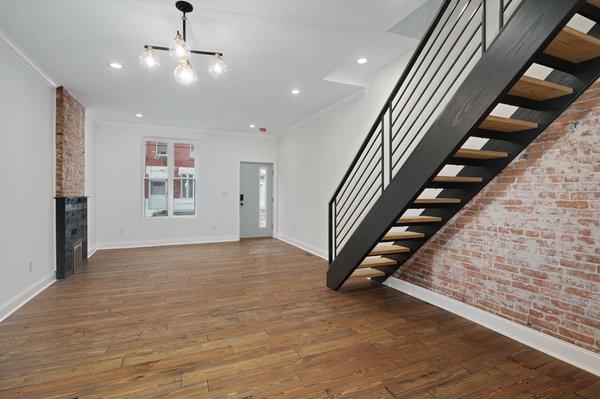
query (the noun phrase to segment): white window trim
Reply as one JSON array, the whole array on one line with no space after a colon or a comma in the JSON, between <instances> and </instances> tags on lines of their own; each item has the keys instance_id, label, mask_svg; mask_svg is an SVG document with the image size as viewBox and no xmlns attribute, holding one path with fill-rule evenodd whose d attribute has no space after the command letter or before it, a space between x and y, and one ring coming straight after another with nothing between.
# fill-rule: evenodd
<instances>
[{"instance_id":1,"label":"white window trim","mask_svg":"<svg viewBox=\"0 0 600 399\"><path fill-rule=\"evenodd\" d=\"M141 200L141 214L143 220L187 219L198 219L198 180L197 141L192 139L184 139L149 136L142 136L141 147ZM154 141L167 143L167 177L168 199L168 215L159 217L150 217L145 215L145 189L144 184L146 179L145 175L146 141ZM192 144L194 149L193 151L195 180L194 189L194 199L195 215L174 215L173 203L174 195L174 143Z\"/></svg>"}]
</instances>

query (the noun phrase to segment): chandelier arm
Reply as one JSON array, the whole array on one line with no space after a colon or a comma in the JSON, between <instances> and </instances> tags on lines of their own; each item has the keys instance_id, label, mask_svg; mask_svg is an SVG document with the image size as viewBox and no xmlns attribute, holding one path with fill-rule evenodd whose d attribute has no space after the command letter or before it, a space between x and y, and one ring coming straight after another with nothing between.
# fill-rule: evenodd
<instances>
[{"instance_id":1,"label":"chandelier arm","mask_svg":"<svg viewBox=\"0 0 600 399\"><path fill-rule=\"evenodd\" d=\"M216 56L218 55L222 57L223 53L221 52L209 51L191 50L190 52L194 54L204 55L211 56ZM162 51L169 51L169 48L160 46L148 45L147 44L143 46L146 49L153 48L151 49Z\"/></svg>"}]
</instances>

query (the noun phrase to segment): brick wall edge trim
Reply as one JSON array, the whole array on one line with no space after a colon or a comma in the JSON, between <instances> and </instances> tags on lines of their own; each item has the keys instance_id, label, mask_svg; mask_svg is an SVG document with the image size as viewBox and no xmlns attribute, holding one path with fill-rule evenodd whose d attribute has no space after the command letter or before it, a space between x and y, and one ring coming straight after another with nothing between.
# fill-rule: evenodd
<instances>
[{"instance_id":1,"label":"brick wall edge trim","mask_svg":"<svg viewBox=\"0 0 600 399\"><path fill-rule=\"evenodd\" d=\"M600 356L593 352L557 338L509 320L419 286L394 277L389 277L384 283L384 285L448 311L514 340L600 377Z\"/></svg>"}]
</instances>

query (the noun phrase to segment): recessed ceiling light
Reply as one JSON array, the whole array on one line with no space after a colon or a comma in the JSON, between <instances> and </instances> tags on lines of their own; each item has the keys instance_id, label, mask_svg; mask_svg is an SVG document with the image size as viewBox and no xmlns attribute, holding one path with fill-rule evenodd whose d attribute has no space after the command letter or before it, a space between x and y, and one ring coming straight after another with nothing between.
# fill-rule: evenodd
<instances>
[{"instance_id":1,"label":"recessed ceiling light","mask_svg":"<svg viewBox=\"0 0 600 399\"><path fill-rule=\"evenodd\" d=\"M368 59L363 57L359 58L358 58L356 62L358 63L356 64L366 64L368 61Z\"/></svg>"},{"instance_id":2,"label":"recessed ceiling light","mask_svg":"<svg viewBox=\"0 0 600 399\"><path fill-rule=\"evenodd\" d=\"M111 68L116 69L121 69L123 68L122 64L121 64L117 62L110 62L109 65Z\"/></svg>"},{"instance_id":3,"label":"recessed ceiling light","mask_svg":"<svg viewBox=\"0 0 600 399\"><path fill-rule=\"evenodd\" d=\"M291 92L291 94L296 95L300 94L300 90L298 89L293 89Z\"/></svg>"},{"instance_id":4,"label":"recessed ceiling light","mask_svg":"<svg viewBox=\"0 0 600 399\"><path fill-rule=\"evenodd\" d=\"M249 128L254 129L256 126L254 124L250 124L249 127Z\"/></svg>"},{"instance_id":5,"label":"recessed ceiling light","mask_svg":"<svg viewBox=\"0 0 600 399\"><path fill-rule=\"evenodd\" d=\"M134 115L138 118L143 118L144 115L141 113L137 113Z\"/></svg>"}]
</instances>

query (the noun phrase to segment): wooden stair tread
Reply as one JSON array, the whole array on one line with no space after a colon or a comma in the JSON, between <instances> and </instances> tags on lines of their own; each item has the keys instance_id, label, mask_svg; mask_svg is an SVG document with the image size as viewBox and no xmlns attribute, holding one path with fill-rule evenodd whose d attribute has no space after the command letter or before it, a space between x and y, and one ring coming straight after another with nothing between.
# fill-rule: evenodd
<instances>
[{"instance_id":1,"label":"wooden stair tread","mask_svg":"<svg viewBox=\"0 0 600 399\"><path fill-rule=\"evenodd\" d=\"M457 198L427 198L425 199L416 199L413 203L418 205L421 204L459 204L461 203L461 199Z\"/></svg>"},{"instance_id":2,"label":"wooden stair tread","mask_svg":"<svg viewBox=\"0 0 600 399\"><path fill-rule=\"evenodd\" d=\"M481 150L461 148L456 153L453 157L460 158L476 159L483 160L496 159L507 158L509 153L501 151L495 151Z\"/></svg>"},{"instance_id":3,"label":"wooden stair tread","mask_svg":"<svg viewBox=\"0 0 600 399\"><path fill-rule=\"evenodd\" d=\"M397 265L397 261L387 258L383 257L380 257L376 258L366 258L359 266L360 269L382 267L395 266Z\"/></svg>"},{"instance_id":4,"label":"wooden stair tread","mask_svg":"<svg viewBox=\"0 0 600 399\"><path fill-rule=\"evenodd\" d=\"M398 219L396 223L399 224L408 224L429 223L435 223L440 222L443 220L439 217L429 216L418 215L420 216L404 216Z\"/></svg>"},{"instance_id":5,"label":"wooden stair tread","mask_svg":"<svg viewBox=\"0 0 600 399\"><path fill-rule=\"evenodd\" d=\"M363 269L356 269L349 278L366 278L383 277L387 274L377 269L369 268L365 268Z\"/></svg>"},{"instance_id":6,"label":"wooden stair tread","mask_svg":"<svg viewBox=\"0 0 600 399\"><path fill-rule=\"evenodd\" d=\"M522 76L516 84L511 89L507 94L514 96L528 99L536 101L544 101L561 97L572 94L573 90L572 88L544 80L526 76Z\"/></svg>"},{"instance_id":7,"label":"wooden stair tread","mask_svg":"<svg viewBox=\"0 0 600 399\"><path fill-rule=\"evenodd\" d=\"M538 124L534 122L526 121L517 119L494 116L488 116L484 121L479 127L482 129L494 131L510 133L523 131L537 128Z\"/></svg>"},{"instance_id":8,"label":"wooden stair tread","mask_svg":"<svg viewBox=\"0 0 600 399\"><path fill-rule=\"evenodd\" d=\"M369 256L374 256L390 254L408 253L410 252L410 248L402 246L396 245L378 245L370 252Z\"/></svg>"},{"instance_id":9,"label":"wooden stair tread","mask_svg":"<svg viewBox=\"0 0 600 399\"><path fill-rule=\"evenodd\" d=\"M425 235L422 233L407 231L399 231L397 232L389 232L383 237L382 241L392 241L412 239L416 239L423 238Z\"/></svg>"},{"instance_id":10,"label":"wooden stair tread","mask_svg":"<svg viewBox=\"0 0 600 399\"><path fill-rule=\"evenodd\" d=\"M484 180L483 179L482 177L478 177L456 176L445 176L437 175L433 180L433 182L440 183L480 183Z\"/></svg>"},{"instance_id":11,"label":"wooden stair tread","mask_svg":"<svg viewBox=\"0 0 600 399\"><path fill-rule=\"evenodd\" d=\"M576 64L600 57L600 39L581 32L569 27L564 27L557 36L544 51L545 54ZM599 7L593 3L589 3ZM596 1L600 3L600 0Z\"/></svg>"}]
</instances>

